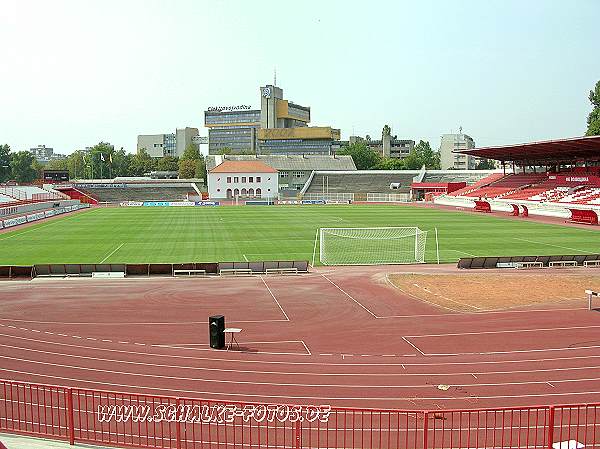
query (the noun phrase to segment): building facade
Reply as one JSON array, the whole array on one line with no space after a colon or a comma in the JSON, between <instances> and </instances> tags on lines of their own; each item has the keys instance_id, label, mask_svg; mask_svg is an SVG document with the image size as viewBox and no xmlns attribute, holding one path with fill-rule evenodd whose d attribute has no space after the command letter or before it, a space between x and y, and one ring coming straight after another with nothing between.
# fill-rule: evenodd
<instances>
[{"instance_id":1,"label":"building facade","mask_svg":"<svg viewBox=\"0 0 600 449\"><path fill-rule=\"evenodd\" d=\"M187 128L177 129L175 133L165 134L143 135L138 135L137 140L137 151L145 149L152 158L160 158L168 156L173 157L181 157L188 146L195 143L194 139L199 133L197 128L185 127Z\"/></svg>"},{"instance_id":2,"label":"building facade","mask_svg":"<svg viewBox=\"0 0 600 449\"><path fill-rule=\"evenodd\" d=\"M39 145L36 147L30 148L29 151L37 161L43 164L47 163L52 160L66 159L66 155L54 153L53 148L47 147L44 145Z\"/></svg>"},{"instance_id":3,"label":"building facade","mask_svg":"<svg viewBox=\"0 0 600 449\"><path fill-rule=\"evenodd\" d=\"M217 107L209 108L205 113L205 125L208 129L208 148L209 154L219 154L225 150L229 150L233 153L256 153L256 132L260 127L261 110L252 110L249 106L237 106L233 107Z\"/></svg>"},{"instance_id":4,"label":"building facade","mask_svg":"<svg viewBox=\"0 0 600 449\"><path fill-rule=\"evenodd\" d=\"M340 138L340 131L329 127L308 127L311 117L310 107L303 106L284 99L282 89L274 85L260 86L260 109L253 109L249 106L213 107L205 111L205 125L209 131L209 154L213 155L226 153L237 154L323 154L328 155L333 153Z\"/></svg>"},{"instance_id":5,"label":"building facade","mask_svg":"<svg viewBox=\"0 0 600 449\"><path fill-rule=\"evenodd\" d=\"M260 161L277 170L278 174L278 185L279 193L293 195L300 191L315 171L321 170L336 171L355 171L356 167L351 156L346 155L338 156L308 155L208 155L206 159L206 165L208 172L226 160L238 161L242 160L251 161Z\"/></svg>"},{"instance_id":6,"label":"building facade","mask_svg":"<svg viewBox=\"0 0 600 449\"><path fill-rule=\"evenodd\" d=\"M278 171L259 160L245 161L241 161L225 160L214 168L208 171L208 187L210 199L232 199L236 198L247 199L269 199L276 198L278 194Z\"/></svg>"},{"instance_id":7,"label":"building facade","mask_svg":"<svg viewBox=\"0 0 600 449\"><path fill-rule=\"evenodd\" d=\"M463 133L461 132L457 134L445 134L441 136L441 141L439 150L440 154L441 169L444 170L450 169L463 170L471 170L475 169L478 161L475 157L469 155L452 153L455 151L471 149L475 148L475 143L472 137Z\"/></svg>"},{"instance_id":8,"label":"building facade","mask_svg":"<svg viewBox=\"0 0 600 449\"><path fill-rule=\"evenodd\" d=\"M396 158L401 159L407 157L415 146L415 141L410 139L398 139L397 136L386 135L384 134L380 140L374 140L368 139L358 136L350 136L348 141L341 142L342 145L352 144L357 142L361 142L367 145L372 150L377 152L384 157Z\"/></svg>"}]
</instances>

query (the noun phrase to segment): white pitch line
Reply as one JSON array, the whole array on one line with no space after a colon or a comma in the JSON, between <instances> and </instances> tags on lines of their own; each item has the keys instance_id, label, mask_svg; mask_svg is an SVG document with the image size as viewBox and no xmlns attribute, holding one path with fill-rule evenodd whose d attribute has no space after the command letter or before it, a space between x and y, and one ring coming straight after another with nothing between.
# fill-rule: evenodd
<instances>
[{"instance_id":1,"label":"white pitch line","mask_svg":"<svg viewBox=\"0 0 600 449\"><path fill-rule=\"evenodd\" d=\"M53 220L49 223L45 224L41 226L33 227L32 229L28 229L22 232L17 233L9 235L8 237L0 238L0 241L4 240L25 234L26 233L36 231L43 228L59 223L63 223L65 221L69 220L78 216L80 214L75 214L75 215L63 217L62 219L57 219ZM93 210L97 210L99 209L88 210L88 213L93 211Z\"/></svg>"},{"instance_id":2,"label":"white pitch line","mask_svg":"<svg viewBox=\"0 0 600 449\"><path fill-rule=\"evenodd\" d=\"M587 253L590 251L581 250L563 246L546 243L537 241L520 238L513 237L513 239L522 241L535 244L553 247L575 251L581 253Z\"/></svg>"},{"instance_id":3,"label":"white pitch line","mask_svg":"<svg viewBox=\"0 0 600 449\"><path fill-rule=\"evenodd\" d=\"M375 318L379 318L374 313L345 291L339 286L325 275L321 273L319 273L320 275L335 287L346 296Z\"/></svg>"},{"instance_id":4,"label":"white pitch line","mask_svg":"<svg viewBox=\"0 0 600 449\"><path fill-rule=\"evenodd\" d=\"M250 262L249 261L245 254L243 254L243 256L246 262Z\"/></svg>"},{"instance_id":5,"label":"white pitch line","mask_svg":"<svg viewBox=\"0 0 600 449\"><path fill-rule=\"evenodd\" d=\"M260 278L263 283L281 311L285 317L286 319L286 321L290 321L289 317L288 316L283 308L280 304L275 296L267 284L262 275L260 275Z\"/></svg>"},{"instance_id":6,"label":"white pitch line","mask_svg":"<svg viewBox=\"0 0 600 449\"><path fill-rule=\"evenodd\" d=\"M104 263L107 259L120 249L124 244L124 242L123 242L109 254L100 262L100 264Z\"/></svg>"}]
</instances>

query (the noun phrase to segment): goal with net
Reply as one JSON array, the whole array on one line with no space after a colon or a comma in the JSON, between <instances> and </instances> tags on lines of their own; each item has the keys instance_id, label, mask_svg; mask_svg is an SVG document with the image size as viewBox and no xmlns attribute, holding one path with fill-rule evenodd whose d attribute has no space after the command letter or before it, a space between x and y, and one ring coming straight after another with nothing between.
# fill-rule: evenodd
<instances>
[{"instance_id":1,"label":"goal with net","mask_svg":"<svg viewBox=\"0 0 600 449\"><path fill-rule=\"evenodd\" d=\"M375 227L371 228L321 228L319 232L319 260L324 265L412 264L419 263L424 263L427 232L416 227Z\"/></svg>"}]
</instances>

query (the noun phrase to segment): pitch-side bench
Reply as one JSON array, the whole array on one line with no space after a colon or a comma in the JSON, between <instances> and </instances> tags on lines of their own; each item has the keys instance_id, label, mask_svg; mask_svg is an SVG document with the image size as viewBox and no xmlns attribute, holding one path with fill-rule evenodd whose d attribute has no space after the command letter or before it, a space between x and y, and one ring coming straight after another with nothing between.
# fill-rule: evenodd
<instances>
[{"instance_id":1,"label":"pitch-side bench","mask_svg":"<svg viewBox=\"0 0 600 449\"><path fill-rule=\"evenodd\" d=\"M173 272L173 276L180 276L184 275L191 276L205 276L206 274L206 270L198 269L188 269L190 270L182 269L174 269Z\"/></svg>"},{"instance_id":2,"label":"pitch-side bench","mask_svg":"<svg viewBox=\"0 0 600 449\"><path fill-rule=\"evenodd\" d=\"M219 269L219 274L220 276L229 275L238 276L240 275L245 276L249 276L253 275L253 270L249 268L227 268L223 269Z\"/></svg>"}]
</instances>

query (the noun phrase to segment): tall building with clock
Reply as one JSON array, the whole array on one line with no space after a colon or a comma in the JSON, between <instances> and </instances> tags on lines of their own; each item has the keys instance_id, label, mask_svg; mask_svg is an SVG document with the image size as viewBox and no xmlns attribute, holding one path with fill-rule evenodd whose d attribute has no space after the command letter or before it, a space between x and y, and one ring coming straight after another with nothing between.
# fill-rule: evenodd
<instances>
[{"instance_id":1,"label":"tall building with clock","mask_svg":"<svg viewBox=\"0 0 600 449\"><path fill-rule=\"evenodd\" d=\"M227 153L238 154L242 153L259 154L307 154L330 155L339 147L340 131L329 127L310 127L310 108L296 104L283 98L283 89L274 85L260 86L260 110L253 109L249 106L230 106L212 107L205 111L205 125L209 131L209 154L218 154Z\"/></svg>"}]
</instances>

